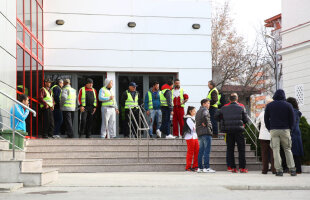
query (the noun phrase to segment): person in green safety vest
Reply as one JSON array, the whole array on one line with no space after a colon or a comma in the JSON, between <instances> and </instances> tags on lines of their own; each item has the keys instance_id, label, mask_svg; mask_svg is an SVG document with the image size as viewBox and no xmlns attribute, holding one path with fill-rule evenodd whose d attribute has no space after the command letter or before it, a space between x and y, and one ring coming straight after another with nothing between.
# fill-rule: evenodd
<instances>
[{"instance_id":1,"label":"person in green safety vest","mask_svg":"<svg viewBox=\"0 0 310 200\"><path fill-rule=\"evenodd\" d=\"M216 87L216 83L215 85L214 81L210 80L208 83L208 86L210 90L207 97L210 101L210 107L209 111L212 125L213 131L213 137L216 138L218 137L218 124L216 120L215 119L215 113L217 112L218 108L218 106L220 103L219 93L217 88Z\"/></svg>"},{"instance_id":2,"label":"person in green safety vest","mask_svg":"<svg viewBox=\"0 0 310 200\"><path fill-rule=\"evenodd\" d=\"M86 137L86 138L90 138L93 125L94 117L95 112L98 105L98 97L97 92L93 87L93 81L91 78L87 78L85 86L83 87L79 90L78 99L80 114L80 126L79 135L80 139L85 133Z\"/></svg>"},{"instance_id":3,"label":"person in green safety vest","mask_svg":"<svg viewBox=\"0 0 310 200\"><path fill-rule=\"evenodd\" d=\"M70 79L65 79L64 82L64 86L62 89L60 96L60 108L63 114L63 121L65 129L66 135L67 133L68 138L72 138L74 137L73 128L74 113L76 109L76 99L77 101L76 94L76 90L71 87L70 84Z\"/></svg>"},{"instance_id":4,"label":"person in green safety vest","mask_svg":"<svg viewBox=\"0 0 310 200\"><path fill-rule=\"evenodd\" d=\"M168 80L167 83L162 86L160 96L161 105L162 117L162 122L161 131L167 136L164 138L169 139L173 139L176 137L172 135L170 131L171 121L171 115L173 115L173 109L172 94L173 82L172 80Z\"/></svg>"},{"instance_id":5,"label":"person in green safety vest","mask_svg":"<svg viewBox=\"0 0 310 200\"><path fill-rule=\"evenodd\" d=\"M138 106L142 104L142 98L140 98L140 95L138 91L136 90L137 86L135 82L130 82L129 85L129 89L123 92L122 96L121 97L120 106L125 109L124 131L124 137L129 137L130 131L129 124L128 126L129 120L129 115L128 117L129 111L129 107L131 107L134 115L137 120L139 119L139 109L141 108ZM135 126L134 121L132 121L132 124ZM135 127L133 128L137 129L137 127Z\"/></svg>"},{"instance_id":6,"label":"person in green safety vest","mask_svg":"<svg viewBox=\"0 0 310 200\"><path fill-rule=\"evenodd\" d=\"M154 81L151 88L149 90L146 94L145 96L144 107L146 111L146 113L148 117L148 124L150 129L149 132L150 137L153 138L153 125L155 121L157 122L155 128L157 137L160 138L161 138L161 133L160 129L162 120L162 115L160 105L160 95L161 91L159 89L159 82L155 81Z\"/></svg>"},{"instance_id":7,"label":"person in green safety vest","mask_svg":"<svg viewBox=\"0 0 310 200\"><path fill-rule=\"evenodd\" d=\"M104 83L104 86L100 89L99 94L99 99L102 103L101 111L102 115L101 136L103 139L107 137L111 138L115 138L116 136L115 124L116 120L116 114L120 114L119 113L118 109L113 90L112 89L113 85L113 81L112 80L107 78Z\"/></svg>"},{"instance_id":8,"label":"person in green safety vest","mask_svg":"<svg viewBox=\"0 0 310 200\"><path fill-rule=\"evenodd\" d=\"M40 104L40 118L39 116L40 122L40 134L42 138L46 138L53 137L54 131L54 119L53 112L55 103L54 100L52 90L50 89L52 81L49 77L44 80L44 87L41 88L40 91L38 100Z\"/></svg>"}]
</instances>

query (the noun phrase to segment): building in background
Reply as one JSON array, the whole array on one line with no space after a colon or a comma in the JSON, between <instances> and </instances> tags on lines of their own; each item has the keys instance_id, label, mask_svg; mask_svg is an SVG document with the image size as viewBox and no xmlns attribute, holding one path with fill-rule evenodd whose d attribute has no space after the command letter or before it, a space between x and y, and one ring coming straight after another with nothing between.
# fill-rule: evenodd
<instances>
[{"instance_id":1,"label":"building in background","mask_svg":"<svg viewBox=\"0 0 310 200\"><path fill-rule=\"evenodd\" d=\"M310 66L310 14L309 9L310 5L310 1L306 0L293 1L287 0L282 0L282 28L281 32L282 42L282 48L279 53L282 55L283 73L283 89L285 90L288 97L291 96L297 98L301 111L308 120L310 119Z\"/></svg>"},{"instance_id":2,"label":"building in background","mask_svg":"<svg viewBox=\"0 0 310 200\"><path fill-rule=\"evenodd\" d=\"M165 0L65 0L44 1L40 0L0 0L0 19L1 34L0 45L0 67L5 76L1 76L1 81L11 86L11 96L16 95L15 87L18 93L24 93L29 95L32 108L38 110L37 99L39 89L42 85L43 76L50 77L55 80L59 78L70 78L75 89L82 87L86 78L94 78L94 86L98 91L102 87L105 78L113 79L115 85L115 92L117 102L121 93L128 88L129 82L134 81L139 85L138 89L143 98L152 81L157 80L162 85L169 79L179 78L183 87L191 97L186 105L193 105L198 108L201 99L206 97L208 91L207 82L212 79L211 58L211 10L210 1L182 0L169 1ZM37 136L38 118L29 117L28 130L31 136ZM74 125L76 135L78 128L78 118L76 115ZM99 133L100 124L96 125L94 131ZM96 113L96 120L100 121L100 112Z\"/></svg>"}]
</instances>

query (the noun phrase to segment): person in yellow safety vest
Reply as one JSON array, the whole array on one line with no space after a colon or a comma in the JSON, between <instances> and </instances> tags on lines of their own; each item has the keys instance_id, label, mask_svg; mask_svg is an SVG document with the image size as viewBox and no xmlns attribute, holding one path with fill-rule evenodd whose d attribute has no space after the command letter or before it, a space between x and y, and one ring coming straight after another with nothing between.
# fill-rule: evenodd
<instances>
[{"instance_id":1,"label":"person in yellow safety vest","mask_svg":"<svg viewBox=\"0 0 310 200\"><path fill-rule=\"evenodd\" d=\"M107 78L104 83L104 86L100 89L99 94L99 99L102 103L101 111L102 115L101 136L101 138L105 139L107 135L111 138L115 138L116 136L115 124L116 120L116 114L120 114L119 113L118 109L113 90L112 89L113 85L113 81L112 80Z\"/></svg>"},{"instance_id":2,"label":"person in yellow safety vest","mask_svg":"<svg viewBox=\"0 0 310 200\"><path fill-rule=\"evenodd\" d=\"M78 99L79 106L80 110L80 124L79 135L80 139L85 133L86 137L86 138L90 138L93 125L94 117L95 112L98 105L98 99L97 101L98 96L96 91L93 87L93 80L90 78L88 78L84 87L83 87L79 90Z\"/></svg>"},{"instance_id":3,"label":"person in yellow safety vest","mask_svg":"<svg viewBox=\"0 0 310 200\"><path fill-rule=\"evenodd\" d=\"M153 125L155 121L157 122L155 128L157 137L160 138L161 138L161 133L160 129L162 121L162 115L160 105L160 95L161 91L159 89L159 82L155 81L154 81L151 88L149 90L146 94L145 96L144 107L146 111L146 113L148 117L148 124L150 129L149 132L150 137L153 138Z\"/></svg>"},{"instance_id":4,"label":"person in yellow safety vest","mask_svg":"<svg viewBox=\"0 0 310 200\"><path fill-rule=\"evenodd\" d=\"M218 109L218 105L220 104L219 92L217 88L216 87L216 83L215 85L214 81L210 80L208 83L208 86L210 90L207 97L210 101L210 107L209 111L212 125L213 131L213 137L216 138L218 137L218 124L215 118L215 113L216 113Z\"/></svg>"},{"instance_id":5,"label":"person in yellow safety vest","mask_svg":"<svg viewBox=\"0 0 310 200\"><path fill-rule=\"evenodd\" d=\"M185 89L181 88L180 81L179 79L175 79L174 84L174 88L172 91L173 111L173 135L177 137L182 138L183 129L184 123L184 110L185 104L188 100L188 96L184 90Z\"/></svg>"},{"instance_id":6,"label":"person in yellow safety vest","mask_svg":"<svg viewBox=\"0 0 310 200\"><path fill-rule=\"evenodd\" d=\"M54 134L53 138L60 138L60 130L63 120L62 112L60 109L60 94L62 90L63 85L63 81L62 79L58 79L56 84L51 88L53 95L53 96L55 103L54 112L53 110L54 122L55 127L54 130Z\"/></svg>"},{"instance_id":7,"label":"person in yellow safety vest","mask_svg":"<svg viewBox=\"0 0 310 200\"><path fill-rule=\"evenodd\" d=\"M54 131L54 119L53 115L54 105L55 105L52 93L52 90L50 89L52 81L49 77L44 80L44 87L41 88L40 91L38 100L40 104L40 124L40 134L42 138L46 138L53 137Z\"/></svg>"},{"instance_id":8,"label":"person in yellow safety vest","mask_svg":"<svg viewBox=\"0 0 310 200\"><path fill-rule=\"evenodd\" d=\"M128 124L129 122L129 112L130 106L135 117L138 121L139 117L139 109L141 108L138 106L142 104L142 98L140 98L140 95L138 91L136 91L137 86L135 82L130 82L129 85L129 89L123 92L120 103L121 107L125 109L125 118L123 126L124 128L124 137L129 137L130 133L130 129ZM132 122L133 126L130 128L136 130L135 124L133 119Z\"/></svg>"},{"instance_id":9,"label":"person in yellow safety vest","mask_svg":"<svg viewBox=\"0 0 310 200\"><path fill-rule=\"evenodd\" d=\"M162 115L162 119L161 132L165 134L167 139L172 139L176 138L170 133L171 120L170 116L173 115L173 110L172 93L171 91L173 86L173 82L172 80L168 80L167 83L162 86L162 90L160 94L161 107Z\"/></svg>"},{"instance_id":10,"label":"person in yellow safety vest","mask_svg":"<svg viewBox=\"0 0 310 200\"><path fill-rule=\"evenodd\" d=\"M76 90L71 87L70 84L70 79L65 79L64 82L64 86L62 89L60 96L60 108L63 114L63 121L65 129L66 135L67 133L68 138L72 138L74 137L73 128L74 113L76 109Z\"/></svg>"}]
</instances>

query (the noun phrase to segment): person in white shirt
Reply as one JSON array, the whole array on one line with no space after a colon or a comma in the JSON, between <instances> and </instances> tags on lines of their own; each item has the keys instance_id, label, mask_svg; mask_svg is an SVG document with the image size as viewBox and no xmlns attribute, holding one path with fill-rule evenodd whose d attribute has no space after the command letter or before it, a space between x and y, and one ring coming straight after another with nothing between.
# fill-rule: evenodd
<instances>
[{"instance_id":1,"label":"person in white shirt","mask_svg":"<svg viewBox=\"0 0 310 200\"><path fill-rule=\"evenodd\" d=\"M194 171L198 169L198 160L199 146L198 137L196 131L195 118L196 112L195 107L189 106L187 111L187 115L183 117L185 118L184 119L183 136L187 143L187 151L186 162L186 166L185 170L188 171Z\"/></svg>"},{"instance_id":2,"label":"person in white shirt","mask_svg":"<svg viewBox=\"0 0 310 200\"><path fill-rule=\"evenodd\" d=\"M272 173L275 173L276 171L274 167L274 165L273 152L270 146L270 141L271 137L270 133L266 127L265 125L264 118L265 111L262 111L256 121L256 123L260 130L259 134L259 138L261 147L262 165L262 174L267 174L269 169L269 163L271 163L271 167ZM267 102L267 104L273 101L271 100L273 99L268 99Z\"/></svg>"}]
</instances>

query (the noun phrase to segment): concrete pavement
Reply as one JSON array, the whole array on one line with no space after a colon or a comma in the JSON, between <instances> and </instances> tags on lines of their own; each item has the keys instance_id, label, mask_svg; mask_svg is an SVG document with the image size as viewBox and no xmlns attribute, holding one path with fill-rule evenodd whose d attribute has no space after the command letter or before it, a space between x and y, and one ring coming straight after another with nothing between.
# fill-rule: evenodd
<instances>
[{"instance_id":1,"label":"concrete pavement","mask_svg":"<svg viewBox=\"0 0 310 200\"><path fill-rule=\"evenodd\" d=\"M59 179L54 183L41 187L31 187L21 189L12 193L4 194L0 194L0 199L13 200L37 200L62 199L71 200L120 199L175 199L179 200L186 199L191 199L195 200L202 199L236 199L240 200L247 199L273 200L280 199L282 200L289 199L299 200L304 199L309 199L310 193L310 174L303 174L296 177L292 177L287 174L282 177L275 177L273 174L263 175L258 172L251 172L247 174L234 174L226 172L218 172L214 174L200 174L188 172L150 172L152 173L144 172L122 173L77 173L59 174Z\"/></svg>"}]
</instances>

